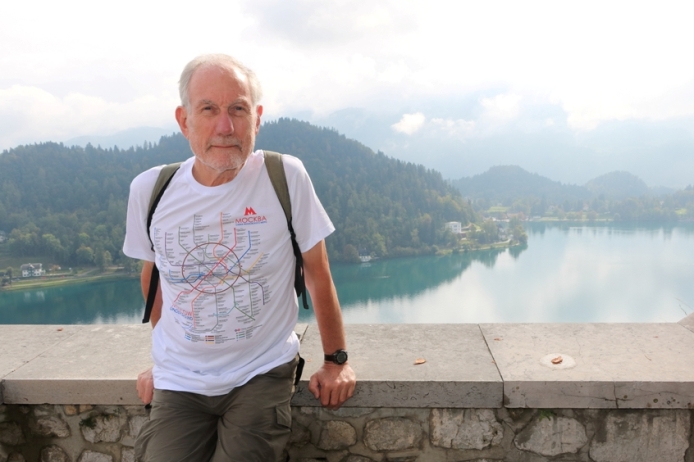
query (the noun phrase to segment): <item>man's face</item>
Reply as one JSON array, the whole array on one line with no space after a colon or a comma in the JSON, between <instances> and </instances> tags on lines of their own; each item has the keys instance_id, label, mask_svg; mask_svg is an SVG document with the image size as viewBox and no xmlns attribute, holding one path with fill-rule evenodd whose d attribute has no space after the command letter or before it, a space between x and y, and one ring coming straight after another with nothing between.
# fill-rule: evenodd
<instances>
[{"instance_id":1,"label":"man's face","mask_svg":"<svg viewBox=\"0 0 694 462\"><path fill-rule=\"evenodd\" d=\"M240 73L213 66L202 66L194 72L188 86L189 107L177 107L176 117L182 132L189 142L200 168L220 173L229 170L239 170L253 150L256 136L259 130L262 105L256 108L253 104L247 79Z\"/></svg>"}]
</instances>

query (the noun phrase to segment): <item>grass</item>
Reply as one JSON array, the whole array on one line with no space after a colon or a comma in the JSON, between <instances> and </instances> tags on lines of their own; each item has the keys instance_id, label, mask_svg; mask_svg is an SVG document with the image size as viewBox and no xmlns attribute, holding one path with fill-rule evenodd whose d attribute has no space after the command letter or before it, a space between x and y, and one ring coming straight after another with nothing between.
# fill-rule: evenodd
<instances>
[{"instance_id":1,"label":"grass","mask_svg":"<svg viewBox=\"0 0 694 462\"><path fill-rule=\"evenodd\" d=\"M76 275L71 275L66 273L55 275L49 275L41 277L13 280L12 284L0 288L0 291L9 291L34 289L63 286L67 285L94 282L100 282L121 279L138 278L138 273L127 273L120 270L107 270L103 272L98 272L97 268L90 271L86 271Z\"/></svg>"}]
</instances>

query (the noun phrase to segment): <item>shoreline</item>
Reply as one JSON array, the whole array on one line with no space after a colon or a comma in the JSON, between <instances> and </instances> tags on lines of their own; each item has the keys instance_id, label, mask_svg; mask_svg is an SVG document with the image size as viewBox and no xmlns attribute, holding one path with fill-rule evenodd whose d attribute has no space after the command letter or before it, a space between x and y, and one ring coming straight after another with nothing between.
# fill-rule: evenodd
<instances>
[{"instance_id":1,"label":"shoreline","mask_svg":"<svg viewBox=\"0 0 694 462\"><path fill-rule=\"evenodd\" d=\"M5 292L39 289L86 283L107 282L115 280L126 279L136 279L140 275L136 273L130 274L118 272L108 272L94 275L80 276L45 276L40 278L25 280L20 280L4 287L0 288L0 293Z\"/></svg>"}]
</instances>

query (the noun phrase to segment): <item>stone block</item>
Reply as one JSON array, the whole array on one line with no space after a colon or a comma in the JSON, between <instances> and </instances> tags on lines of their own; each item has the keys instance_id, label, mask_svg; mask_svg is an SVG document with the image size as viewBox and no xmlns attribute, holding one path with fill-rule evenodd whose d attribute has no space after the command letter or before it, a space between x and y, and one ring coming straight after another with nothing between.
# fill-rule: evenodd
<instances>
[{"instance_id":1,"label":"stone block","mask_svg":"<svg viewBox=\"0 0 694 462\"><path fill-rule=\"evenodd\" d=\"M694 362L694 335L680 324L568 324L484 324L480 326L504 381L504 403L506 407L545 408L588 408L599 409L656 408L687 409L694 406L694 369L682 366ZM545 360L549 357L560 359L556 364Z\"/></svg>"},{"instance_id":2,"label":"stone block","mask_svg":"<svg viewBox=\"0 0 694 462\"><path fill-rule=\"evenodd\" d=\"M471 324L388 324L375 325L345 325L350 356L349 361L358 378L355 394L343 407L458 408L501 408L503 385L501 379L478 326ZM308 379L323 364L323 350L318 328L310 324L302 340L301 354L307 361L301 381L292 402L296 406L319 406L320 404L308 390ZM415 364L418 359L426 359L423 364Z\"/></svg>"},{"instance_id":3,"label":"stone block","mask_svg":"<svg viewBox=\"0 0 694 462\"><path fill-rule=\"evenodd\" d=\"M673 411L647 411L631 411L609 412L604 420L598 422L595 435L590 445L589 455L596 462L682 462L689 445L690 425L690 411L679 410Z\"/></svg>"},{"instance_id":4,"label":"stone block","mask_svg":"<svg viewBox=\"0 0 694 462\"><path fill-rule=\"evenodd\" d=\"M350 455L342 462L374 462L373 459L364 456L356 455Z\"/></svg>"},{"instance_id":5,"label":"stone block","mask_svg":"<svg viewBox=\"0 0 694 462\"><path fill-rule=\"evenodd\" d=\"M544 417L540 416L518 434L514 440L516 447L521 450L533 452L545 456L551 457L567 453L577 453L588 441L585 428L580 422L571 418L551 416Z\"/></svg>"},{"instance_id":6,"label":"stone block","mask_svg":"<svg viewBox=\"0 0 694 462\"><path fill-rule=\"evenodd\" d=\"M401 417L389 417L369 421L365 426L364 433L364 444L373 451L399 451L419 447L422 439L423 431L420 424L409 419Z\"/></svg>"},{"instance_id":7,"label":"stone block","mask_svg":"<svg viewBox=\"0 0 694 462\"><path fill-rule=\"evenodd\" d=\"M289 446L303 446L309 443L311 438L310 432L307 428L293 420L292 423L292 428L289 441Z\"/></svg>"},{"instance_id":8,"label":"stone block","mask_svg":"<svg viewBox=\"0 0 694 462\"><path fill-rule=\"evenodd\" d=\"M66 452L59 446L55 445L50 445L42 449L40 455L40 462L70 462L70 459Z\"/></svg>"},{"instance_id":9,"label":"stone block","mask_svg":"<svg viewBox=\"0 0 694 462\"><path fill-rule=\"evenodd\" d=\"M0 424L0 444L6 444L12 446L16 446L24 443L25 441L23 433L21 427L18 423L14 422L4 422Z\"/></svg>"},{"instance_id":10,"label":"stone block","mask_svg":"<svg viewBox=\"0 0 694 462\"><path fill-rule=\"evenodd\" d=\"M678 323L686 328L691 331L694 332L694 313L690 313L690 314L678 321Z\"/></svg>"},{"instance_id":11,"label":"stone block","mask_svg":"<svg viewBox=\"0 0 694 462\"><path fill-rule=\"evenodd\" d=\"M14 325L0 325L0 379L20 368L44 352L54 347L69 337L85 328L81 326L27 325L18 326Z\"/></svg>"},{"instance_id":12,"label":"stone block","mask_svg":"<svg viewBox=\"0 0 694 462\"><path fill-rule=\"evenodd\" d=\"M113 456L106 454L94 451L89 450L85 450L79 457L77 462L113 462Z\"/></svg>"},{"instance_id":13,"label":"stone block","mask_svg":"<svg viewBox=\"0 0 694 462\"><path fill-rule=\"evenodd\" d=\"M26 461L23 455L18 453L11 453L7 459L7 462L26 462Z\"/></svg>"},{"instance_id":14,"label":"stone block","mask_svg":"<svg viewBox=\"0 0 694 462\"><path fill-rule=\"evenodd\" d=\"M121 438L121 428L124 422L120 416L111 414L103 414L101 415L91 416L81 421L80 426L81 432L85 440L91 443L106 442L118 442Z\"/></svg>"},{"instance_id":15,"label":"stone block","mask_svg":"<svg viewBox=\"0 0 694 462\"><path fill-rule=\"evenodd\" d=\"M47 416L35 417L29 420L29 430L35 435L41 437L48 437L67 438L71 434L69 426L59 415L49 415Z\"/></svg>"},{"instance_id":16,"label":"stone block","mask_svg":"<svg viewBox=\"0 0 694 462\"><path fill-rule=\"evenodd\" d=\"M122 450L121 455L121 462L136 462L135 459L135 452L133 448L126 448Z\"/></svg>"},{"instance_id":17,"label":"stone block","mask_svg":"<svg viewBox=\"0 0 694 462\"><path fill-rule=\"evenodd\" d=\"M70 327L59 333L62 340L53 343L34 354L29 362L6 374L4 378L4 402L10 404L37 404L49 402L55 404L88 403L92 405L104 404L109 405L140 404L135 387L137 374L150 366L151 328L145 325L91 325ZM29 326L32 334L24 333L28 340L40 339L44 327L55 330L55 326ZM15 348L6 346L3 338L0 348ZM0 351L0 362L7 355Z\"/></svg>"},{"instance_id":18,"label":"stone block","mask_svg":"<svg viewBox=\"0 0 694 462\"><path fill-rule=\"evenodd\" d=\"M456 449L473 449L480 450L499 444L503 438L503 427L496 419L493 411L488 409L467 409L463 410L451 409L432 409L430 413L430 439L433 446Z\"/></svg>"},{"instance_id":19,"label":"stone block","mask_svg":"<svg viewBox=\"0 0 694 462\"><path fill-rule=\"evenodd\" d=\"M129 422L129 435L136 439L140 432L142 427L145 423L149 421L149 416L141 416L138 415L130 417Z\"/></svg>"},{"instance_id":20,"label":"stone block","mask_svg":"<svg viewBox=\"0 0 694 462\"><path fill-rule=\"evenodd\" d=\"M340 450L348 448L356 443L356 431L349 423L342 421L328 421L323 423L317 447L324 450Z\"/></svg>"}]
</instances>

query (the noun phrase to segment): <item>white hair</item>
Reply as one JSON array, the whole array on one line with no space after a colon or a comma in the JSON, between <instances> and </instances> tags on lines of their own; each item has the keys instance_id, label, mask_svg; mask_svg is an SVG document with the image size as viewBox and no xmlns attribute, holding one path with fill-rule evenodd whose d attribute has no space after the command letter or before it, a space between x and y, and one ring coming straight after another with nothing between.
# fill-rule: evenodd
<instances>
[{"instance_id":1,"label":"white hair","mask_svg":"<svg viewBox=\"0 0 694 462\"><path fill-rule=\"evenodd\" d=\"M211 65L222 69L241 72L247 79L250 88L252 103L254 106L258 104L262 97L262 91L260 83L255 73L236 59L228 55L222 54L208 54L198 56L187 64L181 74L179 82L179 92L182 106L189 108L190 103L188 89L191 79L195 71L202 65Z\"/></svg>"}]
</instances>

